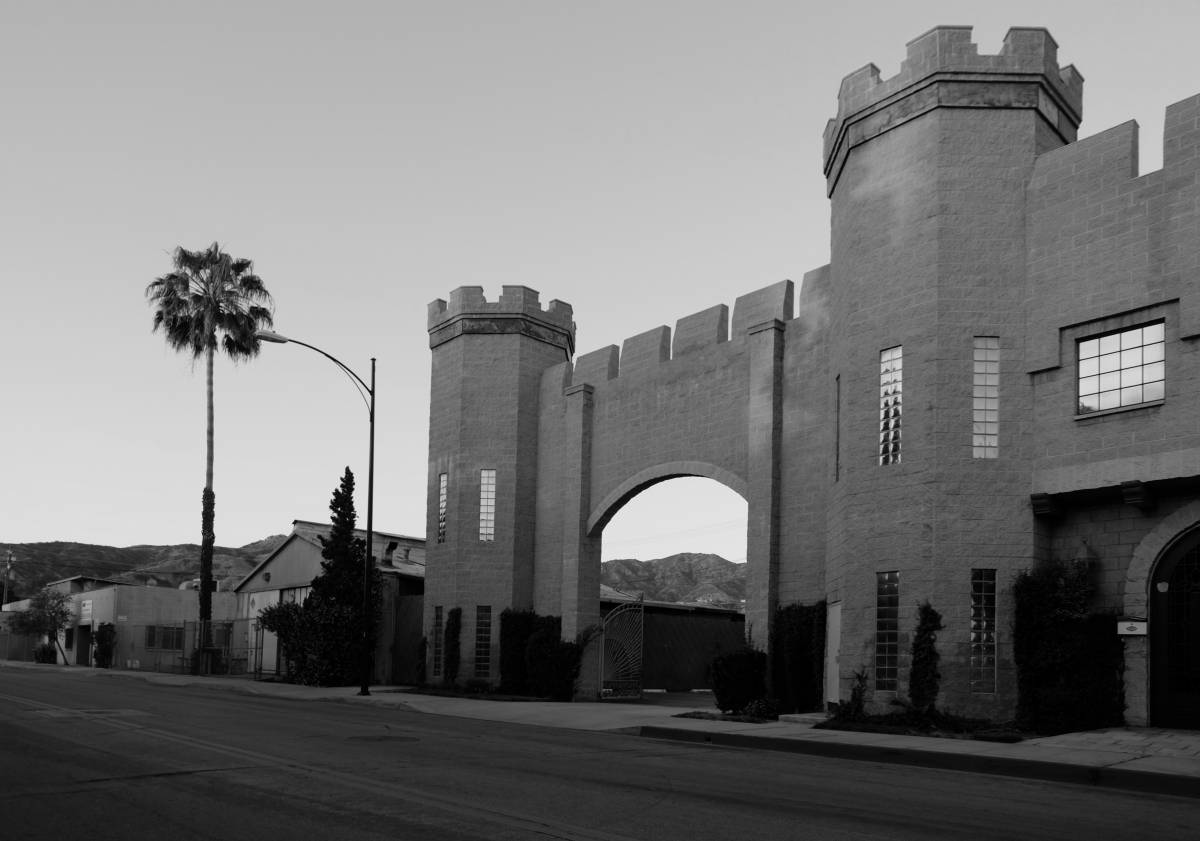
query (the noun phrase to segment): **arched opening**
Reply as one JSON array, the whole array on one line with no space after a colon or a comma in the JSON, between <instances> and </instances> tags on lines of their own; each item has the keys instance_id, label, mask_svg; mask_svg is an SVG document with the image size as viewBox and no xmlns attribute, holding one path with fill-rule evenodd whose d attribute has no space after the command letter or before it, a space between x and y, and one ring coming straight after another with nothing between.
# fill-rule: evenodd
<instances>
[{"instance_id":1,"label":"arched opening","mask_svg":"<svg viewBox=\"0 0 1200 841\"><path fill-rule=\"evenodd\" d=\"M738 647L744 639L745 571L748 509L744 496L728 485L707 476L671 472L679 466L641 474L613 492L606 506L598 507L589 523L589 536L601 545L601 697L630 697L645 689L678 692L709 688L708 666L715 654Z\"/></svg>"},{"instance_id":2,"label":"arched opening","mask_svg":"<svg viewBox=\"0 0 1200 841\"><path fill-rule=\"evenodd\" d=\"M1165 550L1157 563L1150 583L1149 604L1149 621L1151 632L1151 723L1158 726L1200 728L1200 525L1183 534Z\"/></svg>"},{"instance_id":3,"label":"arched opening","mask_svg":"<svg viewBox=\"0 0 1200 841\"><path fill-rule=\"evenodd\" d=\"M747 502L736 491L712 479L694 476L684 476L664 479L643 487L623 502L602 527L602 561L626 559L648 561L680 554L711 554L736 564L744 563L746 556Z\"/></svg>"}]
</instances>

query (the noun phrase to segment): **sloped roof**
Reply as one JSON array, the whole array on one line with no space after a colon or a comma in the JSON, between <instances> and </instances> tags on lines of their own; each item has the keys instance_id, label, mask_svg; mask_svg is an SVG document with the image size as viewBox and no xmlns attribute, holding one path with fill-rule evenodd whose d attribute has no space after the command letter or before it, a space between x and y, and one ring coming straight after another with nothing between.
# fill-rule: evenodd
<instances>
[{"instance_id":1,"label":"sloped roof","mask_svg":"<svg viewBox=\"0 0 1200 841\"><path fill-rule=\"evenodd\" d=\"M327 535L331 527L328 521L324 523L297 519L293 521L293 533L301 533L313 535ZM396 539L425 545L425 538L393 533L374 528L372 532L374 540L383 539ZM355 528L355 537L366 540L366 529Z\"/></svg>"},{"instance_id":2,"label":"sloped roof","mask_svg":"<svg viewBox=\"0 0 1200 841\"><path fill-rule=\"evenodd\" d=\"M85 575L77 575L49 582L45 585L47 587L59 584L65 584L73 582L77 582L90 581L105 585L127 585L130 583L95 576Z\"/></svg>"},{"instance_id":3,"label":"sloped roof","mask_svg":"<svg viewBox=\"0 0 1200 841\"><path fill-rule=\"evenodd\" d=\"M262 570L271 564L276 557L295 541L301 541L319 550L323 548L319 537L327 535L331 527L328 523L324 524L302 520L293 520L293 532L273 551L257 565L233 588L233 592L240 592L243 586L252 579ZM380 572L424 578L425 572L425 564L417 561L394 561L390 564L383 564L377 557L375 565ZM373 541L396 539L419 544L424 547L425 539L372 529ZM366 541L366 529L355 529L355 537Z\"/></svg>"}]
</instances>

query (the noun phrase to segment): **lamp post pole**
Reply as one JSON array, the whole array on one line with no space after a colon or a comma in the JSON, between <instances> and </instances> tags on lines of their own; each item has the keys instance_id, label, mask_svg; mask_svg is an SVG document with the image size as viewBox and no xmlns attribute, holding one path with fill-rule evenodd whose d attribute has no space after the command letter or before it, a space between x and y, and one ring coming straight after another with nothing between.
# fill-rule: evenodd
<instances>
[{"instance_id":1,"label":"lamp post pole","mask_svg":"<svg viewBox=\"0 0 1200 841\"><path fill-rule=\"evenodd\" d=\"M8 592L8 585L13 559L13 553L10 549L7 553L7 562L5 570L3 589L3 596L0 600L0 608L7 602Z\"/></svg>"},{"instance_id":2,"label":"lamp post pole","mask_svg":"<svg viewBox=\"0 0 1200 841\"><path fill-rule=\"evenodd\" d=\"M373 505L375 430L375 378L376 358L371 357L371 384L369 390L369 450L368 473L367 534L363 573L363 635L362 644L363 654L362 677L359 695L364 696L370 695L369 686L372 670L371 631L373 616L370 594L371 573L373 569Z\"/></svg>"},{"instance_id":3,"label":"lamp post pole","mask_svg":"<svg viewBox=\"0 0 1200 841\"><path fill-rule=\"evenodd\" d=\"M274 343L291 343L301 345L326 357L350 377L360 392L365 391L364 400L367 404L369 419L369 444L366 549L363 562L362 608L363 612L361 685L358 696L370 696L369 686L371 678L372 653L370 649L371 632L373 621L370 593L370 579L373 568L373 510L376 372L376 358L371 358L371 372L369 385L355 372L332 355L310 344L266 330L258 330L255 337L261 340Z\"/></svg>"}]
</instances>

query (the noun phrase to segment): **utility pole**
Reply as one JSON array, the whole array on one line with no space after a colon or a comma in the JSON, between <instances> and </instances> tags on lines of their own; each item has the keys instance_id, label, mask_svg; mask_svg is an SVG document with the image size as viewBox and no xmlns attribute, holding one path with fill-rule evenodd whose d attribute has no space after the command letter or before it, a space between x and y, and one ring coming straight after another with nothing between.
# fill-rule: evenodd
<instances>
[{"instance_id":1,"label":"utility pole","mask_svg":"<svg viewBox=\"0 0 1200 841\"><path fill-rule=\"evenodd\" d=\"M8 585L13 559L13 553L10 549L7 553L7 562L5 570L3 589L3 596L0 600L0 610L7 601L8 595Z\"/></svg>"}]
</instances>

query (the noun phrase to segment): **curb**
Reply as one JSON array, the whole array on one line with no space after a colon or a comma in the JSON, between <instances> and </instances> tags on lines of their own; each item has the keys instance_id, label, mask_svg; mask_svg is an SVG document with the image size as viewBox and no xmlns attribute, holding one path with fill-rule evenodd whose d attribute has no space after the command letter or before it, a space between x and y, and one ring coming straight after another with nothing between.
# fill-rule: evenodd
<instances>
[{"instance_id":1,"label":"curb","mask_svg":"<svg viewBox=\"0 0 1200 841\"><path fill-rule=\"evenodd\" d=\"M715 730L687 729L657 725L626 725L603 731L616 734L718 747L774 751L851 760L914 766L969 773L990 774L1023 779L1091 786L1153 794L1200 799L1200 777L1111 766L1043 760L1021 757L939 751L912 747L826 740L753 735ZM365 703L356 695L317 696L300 693L263 691L256 683L236 680L189 680L189 676L142 672L116 671L0 661L0 670L6 667L75 673L86 672L93 676L133 679L154 685L209 689L283 701ZM425 714L448 715L453 714L418 708L396 698L387 705ZM556 727L552 725L522 722L526 726ZM398 694L381 689L381 694Z\"/></svg>"},{"instance_id":2,"label":"curb","mask_svg":"<svg viewBox=\"0 0 1200 841\"><path fill-rule=\"evenodd\" d=\"M1010 757L951 753L910 748L830 741L807 740L651 726L630 729L642 737L732 748L770 750L844 759L916 766L963 772L990 774L1060 783L1077 784L1180 797L1200 798L1200 778L1148 771Z\"/></svg>"}]
</instances>

